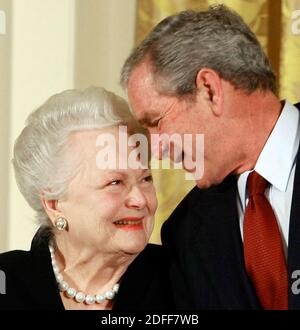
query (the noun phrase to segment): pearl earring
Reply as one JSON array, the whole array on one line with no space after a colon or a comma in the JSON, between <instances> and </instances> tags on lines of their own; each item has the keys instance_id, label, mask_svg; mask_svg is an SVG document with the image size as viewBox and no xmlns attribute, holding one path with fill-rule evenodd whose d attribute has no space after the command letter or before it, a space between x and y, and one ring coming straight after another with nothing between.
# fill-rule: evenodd
<instances>
[{"instance_id":1,"label":"pearl earring","mask_svg":"<svg viewBox=\"0 0 300 330\"><path fill-rule=\"evenodd\" d=\"M59 230L61 231L66 229L68 224L66 219L63 217L59 217L59 218L55 220L55 227Z\"/></svg>"}]
</instances>

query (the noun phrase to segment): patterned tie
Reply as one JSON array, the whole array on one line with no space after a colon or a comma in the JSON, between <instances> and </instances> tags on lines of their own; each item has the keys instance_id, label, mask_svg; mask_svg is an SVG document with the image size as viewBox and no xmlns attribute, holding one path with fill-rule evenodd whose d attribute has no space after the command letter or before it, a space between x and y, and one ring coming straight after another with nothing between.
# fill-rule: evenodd
<instances>
[{"instance_id":1,"label":"patterned tie","mask_svg":"<svg viewBox=\"0 0 300 330\"><path fill-rule=\"evenodd\" d=\"M280 233L275 215L269 202L264 194L265 190L269 184L265 179L255 172L249 174L247 181L248 195L248 204L245 210L243 232L244 230L244 251L246 270L256 290L257 295L264 309L277 309L279 310L288 309L288 276L285 258Z\"/></svg>"}]
</instances>

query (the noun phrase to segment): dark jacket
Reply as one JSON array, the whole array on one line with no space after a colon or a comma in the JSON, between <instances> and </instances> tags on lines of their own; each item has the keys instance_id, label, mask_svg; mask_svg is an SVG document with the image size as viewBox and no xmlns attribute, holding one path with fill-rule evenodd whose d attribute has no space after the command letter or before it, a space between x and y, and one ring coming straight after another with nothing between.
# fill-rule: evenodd
<instances>
[{"instance_id":1,"label":"dark jacket","mask_svg":"<svg viewBox=\"0 0 300 330\"><path fill-rule=\"evenodd\" d=\"M63 306L53 271L48 246L47 238L36 235L32 242L30 251L13 251L0 254L0 270L4 271L6 276L6 294L0 296L0 310L6 309L15 310L64 310ZM167 275L165 256L160 245L148 244L147 246L130 265L122 278L119 291L114 300L114 310L165 310L173 308L172 299L170 289L170 281Z\"/></svg>"},{"instance_id":2,"label":"dark jacket","mask_svg":"<svg viewBox=\"0 0 300 330\"><path fill-rule=\"evenodd\" d=\"M243 243L241 238L237 205L237 180L235 176L228 176L220 185L204 190L195 187L183 200L163 226L162 231L162 244L167 248L170 262L169 266L176 308L185 309L261 309L260 304L250 280L247 275L244 262ZM294 294L292 288L293 283L300 277L295 271L300 270L300 153L298 150L290 218L288 256L289 286L289 309L300 309L300 284ZM300 109L300 104L295 105Z\"/></svg>"}]
</instances>

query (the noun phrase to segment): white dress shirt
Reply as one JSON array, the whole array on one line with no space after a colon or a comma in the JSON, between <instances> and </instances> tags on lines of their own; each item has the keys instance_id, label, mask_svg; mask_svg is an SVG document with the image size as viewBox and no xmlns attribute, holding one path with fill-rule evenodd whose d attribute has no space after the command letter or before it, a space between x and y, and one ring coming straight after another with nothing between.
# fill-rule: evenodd
<instances>
[{"instance_id":1,"label":"white dress shirt","mask_svg":"<svg viewBox=\"0 0 300 330\"><path fill-rule=\"evenodd\" d=\"M273 209L278 223L281 234L286 258L287 254L290 215L295 171L296 157L299 145L300 136L299 115L299 110L287 101L286 101L279 118L260 155L255 166L254 170L268 181L270 185L265 194ZM243 240L243 222L245 209L248 202L246 184L248 175L252 171L247 171L238 176L238 191L237 202L241 233Z\"/></svg>"}]
</instances>

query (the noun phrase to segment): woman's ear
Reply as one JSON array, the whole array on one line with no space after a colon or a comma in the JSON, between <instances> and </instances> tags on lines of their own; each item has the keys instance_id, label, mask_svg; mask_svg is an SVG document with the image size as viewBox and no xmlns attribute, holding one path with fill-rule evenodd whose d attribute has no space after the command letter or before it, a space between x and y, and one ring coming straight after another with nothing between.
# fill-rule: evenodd
<instances>
[{"instance_id":1,"label":"woman's ear","mask_svg":"<svg viewBox=\"0 0 300 330\"><path fill-rule=\"evenodd\" d=\"M49 200L47 199L42 195L40 198L42 204L44 209L52 223L54 224L55 219L56 219L61 216L61 213L58 208L58 201L56 200Z\"/></svg>"},{"instance_id":2,"label":"woman's ear","mask_svg":"<svg viewBox=\"0 0 300 330\"><path fill-rule=\"evenodd\" d=\"M215 116L221 116L223 112L224 98L223 88L222 84L222 80L216 71L208 68L203 68L198 71L196 78L196 86L197 90L201 97L208 105L212 111Z\"/></svg>"}]
</instances>

